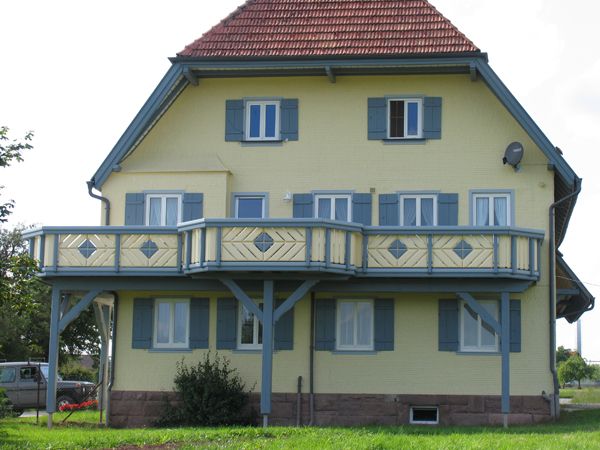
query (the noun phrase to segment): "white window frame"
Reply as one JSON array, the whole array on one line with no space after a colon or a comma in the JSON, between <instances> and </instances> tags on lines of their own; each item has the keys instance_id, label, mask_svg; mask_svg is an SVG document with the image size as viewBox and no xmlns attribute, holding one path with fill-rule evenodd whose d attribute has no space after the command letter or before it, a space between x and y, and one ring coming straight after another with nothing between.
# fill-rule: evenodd
<instances>
[{"instance_id":1,"label":"white window frame","mask_svg":"<svg viewBox=\"0 0 600 450\"><path fill-rule=\"evenodd\" d=\"M158 349L167 348L189 348L190 318L190 300L185 298L157 298L154 303L153 338L153 347ZM183 303L187 305L186 332L185 342L181 343L174 343L175 316L174 312L176 303ZM158 325L159 305L164 303L169 304L170 309L169 339L169 343L161 343L157 342L158 332Z\"/></svg>"},{"instance_id":2,"label":"white window frame","mask_svg":"<svg viewBox=\"0 0 600 450\"><path fill-rule=\"evenodd\" d=\"M424 199L433 199L433 226L438 226L438 196L435 194L400 194L400 217L399 222L401 226L409 226L404 224L404 199L416 199L416 226L425 226L421 224L421 201Z\"/></svg>"},{"instance_id":3,"label":"white window frame","mask_svg":"<svg viewBox=\"0 0 600 450\"><path fill-rule=\"evenodd\" d=\"M266 195L256 195L250 194L246 195L242 194L235 194L234 199L235 199L234 210L234 217L238 219L238 208L240 199L260 199L262 202L262 209L261 218L265 219L266 215Z\"/></svg>"},{"instance_id":4,"label":"white window frame","mask_svg":"<svg viewBox=\"0 0 600 450\"><path fill-rule=\"evenodd\" d=\"M338 299L336 306L336 349L342 351L374 351L375 314L374 305L374 300L361 298L362 299ZM357 335L358 330L357 323L357 308L354 309L354 335L353 337L354 345L341 345L341 304L345 303L368 303L371 307L371 320L372 318L371 328L370 345L356 345Z\"/></svg>"},{"instance_id":5,"label":"white window frame","mask_svg":"<svg viewBox=\"0 0 600 450\"><path fill-rule=\"evenodd\" d=\"M161 199L161 211L160 226L166 226L166 204L167 198L177 198L178 202L177 223L180 223L182 220L182 194L155 193L150 194L145 194L145 222L146 226L150 226L150 200L154 198Z\"/></svg>"},{"instance_id":6,"label":"white window frame","mask_svg":"<svg viewBox=\"0 0 600 450\"><path fill-rule=\"evenodd\" d=\"M237 338L237 348L240 350L262 350L262 343L258 342L259 338L260 322L257 316L253 314L253 343L250 344L241 342L242 336L242 328L243 310L246 308L242 302L239 302L238 313ZM260 308L263 302L258 302L255 300L252 301Z\"/></svg>"},{"instance_id":7,"label":"white window frame","mask_svg":"<svg viewBox=\"0 0 600 450\"><path fill-rule=\"evenodd\" d=\"M280 140L280 101L276 100L264 100L256 101L246 101L245 106L245 140L250 141L276 141ZM266 106L273 105L276 107L275 120L275 137L266 137ZM251 107L256 105L260 106L259 133L259 137L250 137L251 113Z\"/></svg>"},{"instance_id":8,"label":"white window frame","mask_svg":"<svg viewBox=\"0 0 600 450\"><path fill-rule=\"evenodd\" d=\"M488 212L489 216L488 218L489 226L494 226L494 216L495 204L494 199L499 198L507 198L507 226L512 226L512 194L505 192L491 192L487 193L472 193L472 222L474 226L477 222L477 199L482 198L488 198Z\"/></svg>"},{"instance_id":9,"label":"white window frame","mask_svg":"<svg viewBox=\"0 0 600 450\"><path fill-rule=\"evenodd\" d=\"M461 300L460 305L459 317L460 329L460 351L465 352L471 352L475 353L480 352L488 352L497 353L499 350L499 337L497 333L494 333L495 337L495 346L485 346L481 345L481 339L483 328L482 317L477 313L478 321L478 346L464 346L464 339L465 334L464 329L464 308L467 303ZM496 307L496 313L494 318L498 321L499 313L499 302L495 300L479 300L478 303L482 305L487 304L494 304Z\"/></svg>"},{"instance_id":10,"label":"white window frame","mask_svg":"<svg viewBox=\"0 0 600 450\"><path fill-rule=\"evenodd\" d=\"M348 205L347 222L351 222L352 214L352 194L315 194L314 205L314 217L318 219L318 205L320 199L331 199L331 207L330 216L329 220L335 220L335 199L345 199L348 201Z\"/></svg>"},{"instance_id":11,"label":"white window frame","mask_svg":"<svg viewBox=\"0 0 600 450\"><path fill-rule=\"evenodd\" d=\"M386 126L387 130L387 139L396 139L400 140L409 139L423 139L423 98L400 97L392 98L387 99L387 122ZM391 137L391 102L395 102L398 101L404 101L404 136L400 137ZM408 103L418 103L417 126L418 135L412 135L408 136Z\"/></svg>"},{"instance_id":12,"label":"white window frame","mask_svg":"<svg viewBox=\"0 0 600 450\"><path fill-rule=\"evenodd\" d=\"M435 406L411 406L410 408L409 423L415 425L439 425L439 407ZM436 410L436 421L420 420L414 420L414 410Z\"/></svg>"}]
</instances>

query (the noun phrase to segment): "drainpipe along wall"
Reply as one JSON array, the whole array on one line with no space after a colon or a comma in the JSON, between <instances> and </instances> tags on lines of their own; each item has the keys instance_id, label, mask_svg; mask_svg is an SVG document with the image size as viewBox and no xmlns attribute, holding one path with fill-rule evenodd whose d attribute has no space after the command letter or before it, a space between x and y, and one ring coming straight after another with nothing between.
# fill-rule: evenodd
<instances>
[{"instance_id":1,"label":"drainpipe along wall","mask_svg":"<svg viewBox=\"0 0 600 450\"><path fill-rule=\"evenodd\" d=\"M549 283L549 330L550 334L549 351L550 369L553 379L554 390L552 398L553 400L551 404L552 409L551 413L553 417L558 418L560 414L559 395L559 384L556 366L556 254L555 231L555 211L557 206L570 199L577 196L581 190L581 179L575 178L573 192L551 204L549 210L549 265L550 269L549 274L550 278Z\"/></svg>"},{"instance_id":2,"label":"drainpipe along wall","mask_svg":"<svg viewBox=\"0 0 600 450\"><path fill-rule=\"evenodd\" d=\"M112 389L114 383L115 371L115 364L116 360L115 355L116 348L117 326L118 310L119 298L117 292L112 292L114 298L113 309L112 327L111 344L110 371L109 383L107 389L106 410L105 421L108 426L110 426L111 401L110 401Z\"/></svg>"},{"instance_id":3,"label":"drainpipe along wall","mask_svg":"<svg viewBox=\"0 0 600 450\"><path fill-rule=\"evenodd\" d=\"M105 221L104 225L106 226L110 225L110 202L108 198L95 194L92 190L94 187L94 182L94 180L87 181L88 190L88 194L93 198L97 199L101 201L105 204Z\"/></svg>"}]
</instances>

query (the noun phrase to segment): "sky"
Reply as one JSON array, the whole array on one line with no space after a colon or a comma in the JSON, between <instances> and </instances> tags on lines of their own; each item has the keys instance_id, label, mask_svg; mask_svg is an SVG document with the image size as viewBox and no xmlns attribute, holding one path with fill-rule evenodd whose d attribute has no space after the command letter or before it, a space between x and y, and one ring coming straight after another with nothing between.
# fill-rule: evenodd
<instances>
[{"instance_id":1,"label":"sky","mask_svg":"<svg viewBox=\"0 0 600 450\"><path fill-rule=\"evenodd\" d=\"M0 36L0 125L9 126L12 137L21 137L28 129L35 132L34 149L25 154L25 161L0 171L0 185L5 185L1 199L13 199L17 205L7 225L96 225L100 223L100 203L88 196L86 184L171 65L167 58L177 53L241 4L242 0L170 0L87 0L4 0L2 4ZM434 6L448 18L489 57L489 63L553 143L562 149L566 159L583 180L583 188L565 240L560 249L570 265L595 296L600 298L600 276L599 247L593 236L597 228L595 221L599 216L596 207L600 199L600 177L595 176L600 148L600 54L597 50L597 18L600 14L600 3L589 0L431 0ZM583 357L600 362L600 312L599 308L582 316ZM561 319L557 326L558 344L570 348L576 347L576 327Z\"/></svg>"}]
</instances>

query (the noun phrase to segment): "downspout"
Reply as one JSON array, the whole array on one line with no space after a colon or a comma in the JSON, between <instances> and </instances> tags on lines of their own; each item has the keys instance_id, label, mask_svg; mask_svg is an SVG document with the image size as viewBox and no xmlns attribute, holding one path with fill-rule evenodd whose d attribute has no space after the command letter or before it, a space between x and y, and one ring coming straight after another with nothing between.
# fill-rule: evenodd
<instances>
[{"instance_id":1,"label":"downspout","mask_svg":"<svg viewBox=\"0 0 600 450\"><path fill-rule=\"evenodd\" d=\"M550 278L549 283L549 308L550 312L549 329L550 334L549 343L549 365L553 380L554 391L552 396L551 407L551 414L553 418L558 418L560 414L559 395L559 384L556 366L556 255L555 232L555 211L557 206L566 201L578 195L581 190L581 179L576 177L574 180L574 188L573 192L551 204L549 208L549 264L550 270L549 274Z\"/></svg>"},{"instance_id":2,"label":"downspout","mask_svg":"<svg viewBox=\"0 0 600 450\"><path fill-rule=\"evenodd\" d=\"M99 195L92 192L92 190L94 187L94 182L95 181L91 180L86 182L88 187L88 193L91 197L102 201L105 205L105 224L106 226L110 225L110 202L108 198Z\"/></svg>"},{"instance_id":3,"label":"downspout","mask_svg":"<svg viewBox=\"0 0 600 450\"><path fill-rule=\"evenodd\" d=\"M117 327L118 307L118 303L119 298L117 292L112 291L112 294L114 298L113 308L113 312L111 344L110 375L109 382L107 389L106 410L105 418L105 422L109 427L110 425L111 393L114 381L115 367L115 362L116 360L115 355L116 347Z\"/></svg>"},{"instance_id":4,"label":"downspout","mask_svg":"<svg viewBox=\"0 0 600 450\"><path fill-rule=\"evenodd\" d=\"M314 426L314 356L315 348L314 344L315 338L314 334L315 330L315 293L311 291L310 316L310 346L309 369L309 409L310 415L309 426Z\"/></svg>"}]
</instances>

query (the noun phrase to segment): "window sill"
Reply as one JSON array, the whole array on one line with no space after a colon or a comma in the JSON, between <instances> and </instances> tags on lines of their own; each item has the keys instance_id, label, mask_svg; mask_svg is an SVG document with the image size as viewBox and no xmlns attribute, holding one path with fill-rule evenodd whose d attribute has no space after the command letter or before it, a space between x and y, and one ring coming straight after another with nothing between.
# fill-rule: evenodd
<instances>
[{"instance_id":1,"label":"window sill","mask_svg":"<svg viewBox=\"0 0 600 450\"><path fill-rule=\"evenodd\" d=\"M237 354L262 354L262 349L248 349L238 348L236 349L232 349L232 353Z\"/></svg>"},{"instance_id":2,"label":"window sill","mask_svg":"<svg viewBox=\"0 0 600 450\"><path fill-rule=\"evenodd\" d=\"M413 139L383 139L384 146L385 145L422 145L426 143L426 139L422 138L417 138Z\"/></svg>"},{"instance_id":3,"label":"window sill","mask_svg":"<svg viewBox=\"0 0 600 450\"><path fill-rule=\"evenodd\" d=\"M248 141L244 140L239 142L242 147L279 147L283 146L284 140L271 140L259 141L261 140L256 141L252 140Z\"/></svg>"},{"instance_id":4,"label":"window sill","mask_svg":"<svg viewBox=\"0 0 600 450\"><path fill-rule=\"evenodd\" d=\"M374 355L378 353L377 351L373 350L335 350L330 353L337 355Z\"/></svg>"},{"instance_id":5,"label":"window sill","mask_svg":"<svg viewBox=\"0 0 600 450\"><path fill-rule=\"evenodd\" d=\"M459 355L467 355L472 356L470 355L483 356L501 356L502 354L501 352L495 351L457 351L456 354Z\"/></svg>"},{"instance_id":6,"label":"window sill","mask_svg":"<svg viewBox=\"0 0 600 450\"><path fill-rule=\"evenodd\" d=\"M193 350L189 348L151 348L147 350L149 351L147 352L154 353L191 353Z\"/></svg>"}]
</instances>

